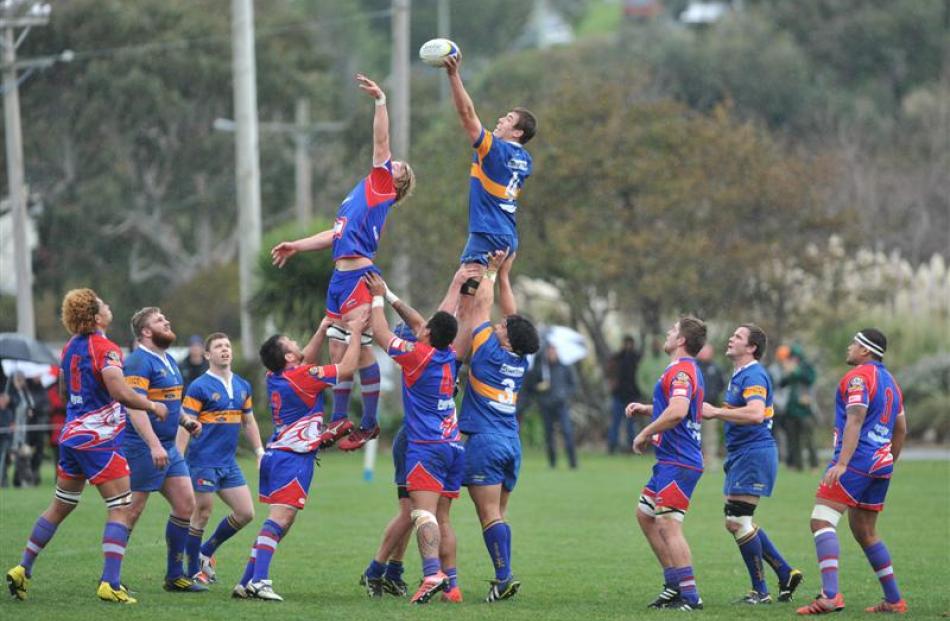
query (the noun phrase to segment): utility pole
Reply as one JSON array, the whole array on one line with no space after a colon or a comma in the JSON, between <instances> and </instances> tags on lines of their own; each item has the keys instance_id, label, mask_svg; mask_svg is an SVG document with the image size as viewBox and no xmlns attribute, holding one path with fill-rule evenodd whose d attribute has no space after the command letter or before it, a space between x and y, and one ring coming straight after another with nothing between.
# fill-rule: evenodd
<instances>
[{"instance_id":1,"label":"utility pole","mask_svg":"<svg viewBox=\"0 0 950 621\"><path fill-rule=\"evenodd\" d=\"M6 154L13 225L14 267L16 278L16 292L17 331L32 338L36 337L32 286L33 277L27 226L28 221L24 175L24 161L16 63L16 49L23 42L31 27L47 25L51 7L47 4L34 3L23 15L12 14L22 3L4 4L0 18L0 27L3 31L2 47L3 89ZM14 35L15 28L24 28L18 39Z\"/></svg>"},{"instance_id":2,"label":"utility pole","mask_svg":"<svg viewBox=\"0 0 950 621\"><path fill-rule=\"evenodd\" d=\"M295 117L296 130L294 134L295 150L295 213L297 224L303 226L307 224L313 216L312 183L312 165L310 155L310 135L309 130L310 120L308 99L300 98L296 100Z\"/></svg>"},{"instance_id":3,"label":"utility pole","mask_svg":"<svg viewBox=\"0 0 950 621\"><path fill-rule=\"evenodd\" d=\"M255 357L258 339L250 311L250 303L254 289L256 264L261 245L261 214L258 125L255 52L254 41L254 17L252 0L232 0L232 39L234 94L234 106L236 126L236 184L239 213L238 225L240 238L239 249L240 308L242 353L245 360L251 360Z\"/></svg>"},{"instance_id":4,"label":"utility pole","mask_svg":"<svg viewBox=\"0 0 950 621\"><path fill-rule=\"evenodd\" d=\"M437 11L437 33L440 38L450 38L451 34L451 13L449 0L438 0ZM439 92L440 96L440 102L445 103L449 97L449 81L446 79L439 79L440 88Z\"/></svg>"},{"instance_id":5,"label":"utility pole","mask_svg":"<svg viewBox=\"0 0 950 621\"><path fill-rule=\"evenodd\" d=\"M391 145L394 159L408 160L410 151L410 78L409 74L410 64L410 0L392 0L392 20L391 24L392 38L390 102L390 127ZM409 261L405 246L407 240L399 240L396 245L393 262L392 280L396 290L408 301L410 276Z\"/></svg>"}]
</instances>

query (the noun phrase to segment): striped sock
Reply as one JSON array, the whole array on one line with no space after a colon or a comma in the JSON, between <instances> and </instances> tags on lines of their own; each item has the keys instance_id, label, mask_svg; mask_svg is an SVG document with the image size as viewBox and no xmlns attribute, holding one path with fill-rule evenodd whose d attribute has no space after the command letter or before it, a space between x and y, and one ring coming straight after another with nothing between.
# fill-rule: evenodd
<instances>
[{"instance_id":1,"label":"striped sock","mask_svg":"<svg viewBox=\"0 0 950 621\"><path fill-rule=\"evenodd\" d=\"M333 410L331 418L331 423L348 417L348 409L350 396L353 385L353 381L339 381L333 388Z\"/></svg>"},{"instance_id":2,"label":"striped sock","mask_svg":"<svg viewBox=\"0 0 950 621\"><path fill-rule=\"evenodd\" d=\"M256 583L269 578L269 567L278 544L284 532L283 528L277 523L272 520L266 519L259 533L255 547L257 552L252 581Z\"/></svg>"},{"instance_id":3,"label":"striped sock","mask_svg":"<svg viewBox=\"0 0 950 621\"><path fill-rule=\"evenodd\" d=\"M834 598L838 593L838 561L840 553L840 545L834 527L821 528L814 533L816 551L821 573L822 587L822 592L826 598Z\"/></svg>"},{"instance_id":4,"label":"striped sock","mask_svg":"<svg viewBox=\"0 0 950 621\"><path fill-rule=\"evenodd\" d=\"M877 576L884 592L885 598L889 603L897 603L902 599L893 570L890 553L882 540L878 542L864 549L865 554Z\"/></svg>"},{"instance_id":5,"label":"striped sock","mask_svg":"<svg viewBox=\"0 0 950 621\"><path fill-rule=\"evenodd\" d=\"M25 568L27 576L30 578L33 564L36 558L55 534L57 526L42 516L40 516L36 521L23 552L20 564Z\"/></svg>"},{"instance_id":6,"label":"striped sock","mask_svg":"<svg viewBox=\"0 0 950 621\"><path fill-rule=\"evenodd\" d=\"M113 589L120 589L120 580L121 566L128 541L130 531L125 525L115 522L107 522L104 529L102 543L104 558L104 565L101 580L109 583Z\"/></svg>"},{"instance_id":7,"label":"striped sock","mask_svg":"<svg viewBox=\"0 0 950 621\"><path fill-rule=\"evenodd\" d=\"M186 551L188 558L188 564L187 575L191 577L195 576L200 570L199 558L204 530L193 527L189 527L186 545Z\"/></svg>"},{"instance_id":8,"label":"striped sock","mask_svg":"<svg viewBox=\"0 0 950 621\"><path fill-rule=\"evenodd\" d=\"M689 603L694 605L699 603L699 595L692 566L678 567L678 580L681 597Z\"/></svg>"},{"instance_id":9,"label":"striped sock","mask_svg":"<svg viewBox=\"0 0 950 621\"><path fill-rule=\"evenodd\" d=\"M377 425L377 417L378 403L380 391L380 366L374 361L372 364L359 370L361 397L363 405L363 413L360 424L360 428L365 430L374 429Z\"/></svg>"},{"instance_id":10,"label":"striped sock","mask_svg":"<svg viewBox=\"0 0 950 621\"><path fill-rule=\"evenodd\" d=\"M458 582L458 575L457 568L453 567L449 568L445 571L449 581L449 589L457 588Z\"/></svg>"},{"instance_id":11,"label":"striped sock","mask_svg":"<svg viewBox=\"0 0 950 621\"><path fill-rule=\"evenodd\" d=\"M166 527L167 561L166 580L174 580L184 575L183 561L188 535L190 523L187 518L180 518L170 514Z\"/></svg>"},{"instance_id":12,"label":"striped sock","mask_svg":"<svg viewBox=\"0 0 950 621\"><path fill-rule=\"evenodd\" d=\"M678 569L671 567L664 567L663 571L664 579L664 586L677 591L679 590L679 584Z\"/></svg>"},{"instance_id":13,"label":"striped sock","mask_svg":"<svg viewBox=\"0 0 950 621\"><path fill-rule=\"evenodd\" d=\"M237 521L232 513L222 519L211 536L201 547L200 553L207 557L213 556L217 548L239 531L243 527Z\"/></svg>"}]
</instances>

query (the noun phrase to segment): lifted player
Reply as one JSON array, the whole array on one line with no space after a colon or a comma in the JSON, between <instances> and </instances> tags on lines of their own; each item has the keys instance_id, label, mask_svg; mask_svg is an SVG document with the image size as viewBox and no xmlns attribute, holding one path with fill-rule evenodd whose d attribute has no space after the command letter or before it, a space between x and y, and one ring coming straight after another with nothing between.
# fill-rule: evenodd
<instances>
[{"instance_id":1,"label":"lifted player","mask_svg":"<svg viewBox=\"0 0 950 621\"><path fill-rule=\"evenodd\" d=\"M907 429L901 389L882 361L887 345L886 337L877 329L869 328L857 332L847 350L847 364L855 367L843 377L836 392L834 455L817 491L811 522L822 581L822 591L811 604L797 609L800 615L821 614L843 610L845 603L838 584L838 561L840 549L836 528L843 513L847 512L852 534L862 548L883 589L884 599L877 605L865 609L872 613L906 613L907 605L898 588L889 551L876 532L876 521L884 503L894 465L901 452Z\"/></svg>"},{"instance_id":2,"label":"lifted player","mask_svg":"<svg viewBox=\"0 0 950 621\"><path fill-rule=\"evenodd\" d=\"M281 268L297 252L324 250L332 246L332 256L335 266L327 294L327 316L334 320L334 327L329 331L331 360L339 362L345 350L348 336L343 324L358 313L365 313L371 300L362 277L366 274L380 272L373 262L390 208L410 195L414 186L414 173L406 162L392 160L389 139L389 123L385 94L375 82L358 73L356 78L360 88L374 98L376 105L373 126L373 169L368 176L360 180L343 201L338 211L334 228L303 239L278 244L271 251L274 264ZM349 399L353 384L352 375L340 377L333 389L333 414L322 441L325 447L341 439L338 447L342 450L355 450L380 434L377 420L380 374L372 347L372 339L366 334L359 362L359 370L363 411L359 429L355 430L347 418Z\"/></svg>"}]
</instances>

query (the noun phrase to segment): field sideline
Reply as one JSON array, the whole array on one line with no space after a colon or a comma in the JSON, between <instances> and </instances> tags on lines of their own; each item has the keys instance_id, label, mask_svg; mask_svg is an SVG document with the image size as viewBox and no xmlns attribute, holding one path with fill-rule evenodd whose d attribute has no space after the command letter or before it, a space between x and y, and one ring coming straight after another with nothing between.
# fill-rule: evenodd
<instances>
[{"instance_id":1,"label":"field sideline","mask_svg":"<svg viewBox=\"0 0 950 621\"><path fill-rule=\"evenodd\" d=\"M165 501L153 497L130 543L122 577L138 594L139 604L128 608L111 607L96 600L95 589L101 566L100 540L104 508L95 491L86 489L81 504L37 561L28 602L0 598L0 619L89 619L98 614L149 621L282 618L386 619L435 618L468 619L617 619L665 617L679 613L644 610L662 585L660 572L634 521L635 502L653 459L581 454L579 471L549 470L540 452L528 452L508 517L513 529L513 567L524 585L516 599L488 606L482 603L492 573L472 505L465 492L452 511L459 542L459 580L466 602L452 610L438 600L419 610L397 599L369 600L356 582L376 548L380 533L396 508L388 453L381 453L375 484L361 482L361 456L329 452L316 472L310 504L277 551L272 569L276 590L287 599L283 604L230 600L229 591L238 578L265 509L258 504L256 520L218 552L219 583L207 594L168 594L163 591ZM950 462L899 463L879 529L892 552L897 576L913 618L938 618L950 610ZM711 470L701 479L686 525L700 591L707 608L698 615L710 619L794 617L793 604L752 609L729 603L748 589L748 578L735 545L722 526L721 472ZM818 475L781 471L774 499L766 501L757 516L788 561L804 571L807 579L794 604L810 600L820 585L808 522ZM3 571L17 563L33 520L51 499L50 469L40 489L0 491L0 559ZM866 617L862 607L878 602L881 588L845 525L842 531L841 584L848 608L836 617ZM407 582L414 586L421 573L414 541L407 554ZM241 464L256 490L256 476L247 460ZM225 514L216 506L210 528Z\"/></svg>"}]
</instances>

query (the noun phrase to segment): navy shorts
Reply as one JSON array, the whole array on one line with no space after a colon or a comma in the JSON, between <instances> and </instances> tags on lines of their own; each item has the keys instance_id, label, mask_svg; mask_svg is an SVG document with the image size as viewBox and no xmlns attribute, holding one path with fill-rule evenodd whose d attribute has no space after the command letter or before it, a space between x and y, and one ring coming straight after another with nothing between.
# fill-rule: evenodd
<instances>
[{"instance_id":1,"label":"navy shorts","mask_svg":"<svg viewBox=\"0 0 950 621\"><path fill-rule=\"evenodd\" d=\"M464 461L465 449L462 444L451 442L421 443L409 442L405 460L407 488L409 492L418 491L435 491L448 498L456 498L460 495L461 480L464 473Z\"/></svg>"},{"instance_id":2,"label":"navy shorts","mask_svg":"<svg viewBox=\"0 0 950 621\"><path fill-rule=\"evenodd\" d=\"M520 469L522 456L520 438L492 433L477 433L469 436L465 444L465 473L463 479L463 485L490 485L501 484L506 491L512 491L516 485Z\"/></svg>"},{"instance_id":3,"label":"navy shorts","mask_svg":"<svg viewBox=\"0 0 950 621\"><path fill-rule=\"evenodd\" d=\"M722 492L727 496L733 495L748 495L760 497L767 497L771 495L778 471L778 457L777 448L773 445L764 447L743 448L729 452L724 464L724 471L726 475Z\"/></svg>"},{"instance_id":4,"label":"navy shorts","mask_svg":"<svg viewBox=\"0 0 950 621\"><path fill-rule=\"evenodd\" d=\"M131 472L131 491L136 492L150 492L159 491L167 478L176 477L189 477L188 465L172 441L161 444L168 454L168 465L162 469L156 468L153 462L149 448L145 445L126 445L124 448Z\"/></svg>"},{"instance_id":5,"label":"navy shorts","mask_svg":"<svg viewBox=\"0 0 950 621\"><path fill-rule=\"evenodd\" d=\"M232 461L230 464L216 467L188 465L193 486L195 492L208 493L246 485L246 480L236 461Z\"/></svg>"},{"instance_id":6,"label":"navy shorts","mask_svg":"<svg viewBox=\"0 0 950 621\"><path fill-rule=\"evenodd\" d=\"M517 235L483 233L477 232L471 232L461 256L460 263L479 263L483 265L488 265L488 255L493 251L507 249L511 255L518 251L519 240Z\"/></svg>"},{"instance_id":7,"label":"navy shorts","mask_svg":"<svg viewBox=\"0 0 950 621\"><path fill-rule=\"evenodd\" d=\"M397 433L393 439L392 450L392 454L394 469L394 482L397 487L397 498L408 498L406 463L406 455L408 442L404 427L400 427Z\"/></svg>"},{"instance_id":8,"label":"navy shorts","mask_svg":"<svg viewBox=\"0 0 950 621\"><path fill-rule=\"evenodd\" d=\"M677 510L684 513L688 510L692 494L698 482L702 475L702 471L669 463L658 463L653 466L652 476L640 494L655 507L664 507Z\"/></svg>"},{"instance_id":9,"label":"navy shorts","mask_svg":"<svg viewBox=\"0 0 950 621\"><path fill-rule=\"evenodd\" d=\"M835 486L829 487L821 483L815 497L841 503L852 508L879 512L883 510L886 496L891 478L878 478L849 469L844 472Z\"/></svg>"},{"instance_id":10,"label":"navy shorts","mask_svg":"<svg viewBox=\"0 0 950 621\"><path fill-rule=\"evenodd\" d=\"M362 276L371 273L381 274L375 265L370 265L365 267L348 271L341 271L334 269L328 288L326 300L327 309L325 314L332 319L339 319L348 312L364 304L370 304L373 299Z\"/></svg>"},{"instance_id":11,"label":"navy shorts","mask_svg":"<svg viewBox=\"0 0 950 621\"><path fill-rule=\"evenodd\" d=\"M97 485L129 475L129 467L121 448L109 450L81 450L68 446L60 446L60 459L56 469L59 477L71 479L88 480L92 485Z\"/></svg>"}]
</instances>

